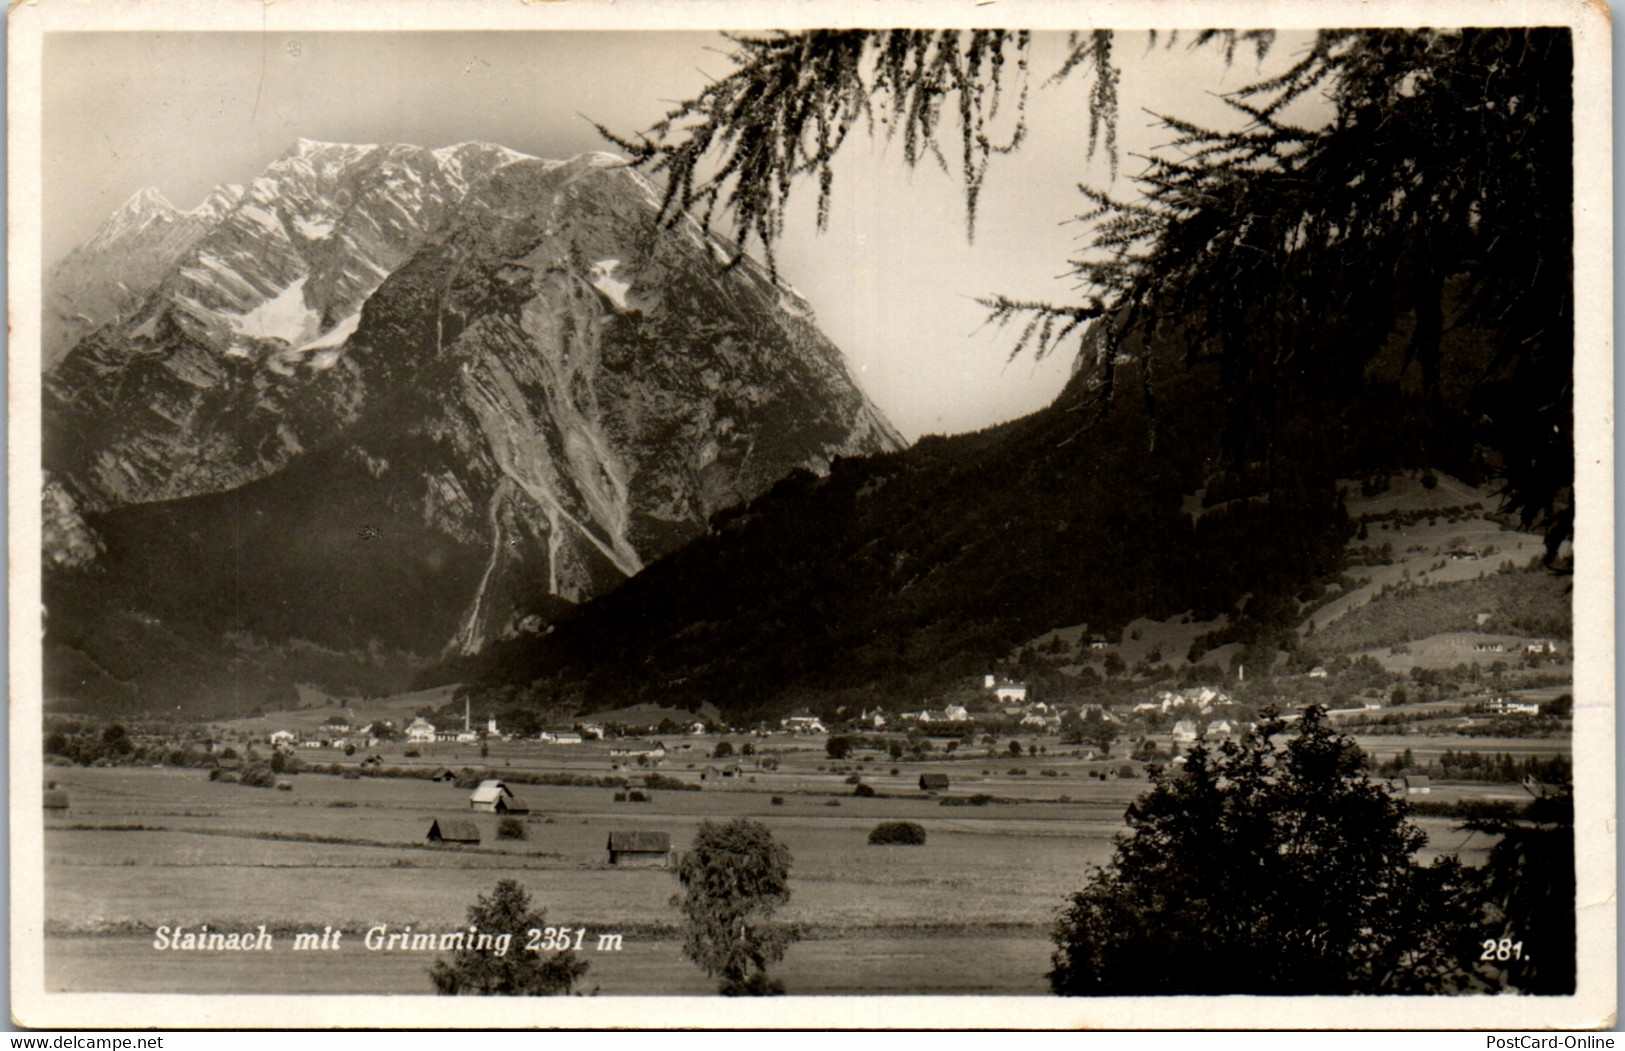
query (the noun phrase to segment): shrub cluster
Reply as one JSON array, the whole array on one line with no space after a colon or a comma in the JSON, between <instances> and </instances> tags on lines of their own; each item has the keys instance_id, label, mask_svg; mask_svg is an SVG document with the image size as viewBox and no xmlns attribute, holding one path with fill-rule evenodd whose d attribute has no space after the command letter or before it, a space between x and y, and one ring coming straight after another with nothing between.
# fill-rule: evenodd
<instances>
[{"instance_id":1,"label":"shrub cluster","mask_svg":"<svg viewBox=\"0 0 1625 1051\"><path fill-rule=\"evenodd\" d=\"M968 796L949 796L941 799L939 805L944 806L984 806L989 804L1004 801L992 795L983 793L978 793Z\"/></svg>"},{"instance_id":2,"label":"shrub cluster","mask_svg":"<svg viewBox=\"0 0 1625 1051\"><path fill-rule=\"evenodd\" d=\"M907 821L882 822L869 834L868 841L869 845L923 845L926 841L926 830L918 823Z\"/></svg>"}]
</instances>

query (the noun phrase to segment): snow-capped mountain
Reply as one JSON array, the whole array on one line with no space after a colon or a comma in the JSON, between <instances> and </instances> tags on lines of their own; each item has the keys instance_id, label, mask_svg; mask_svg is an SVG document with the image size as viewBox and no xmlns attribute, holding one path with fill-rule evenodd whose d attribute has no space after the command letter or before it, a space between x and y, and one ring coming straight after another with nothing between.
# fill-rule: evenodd
<instances>
[{"instance_id":1,"label":"snow-capped mountain","mask_svg":"<svg viewBox=\"0 0 1625 1051\"><path fill-rule=\"evenodd\" d=\"M124 288L143 257L150 292L87 334L45 377L46 557L63 608L94 609L84 589L103 589L114 606L130 597L161 624L188 623L349 648L376 642L417 652L477 650L493 637L534 628L566 604L595 596L704 530L710 514L763 491L797 466L823 471L834 457L900 448L901 439L854 385L839 352L814 327L809 306L748 259L729 269L732 248L686 223L660 228L657 191L639 174L606 153L548 162L475 142L437 150L302 142L240 190L224 186L193 212L181 214L154 195L137 195L76 257L125 260ZM196 226L185 251L137 252L155 229Z\"/></svg>"}]
</instances>

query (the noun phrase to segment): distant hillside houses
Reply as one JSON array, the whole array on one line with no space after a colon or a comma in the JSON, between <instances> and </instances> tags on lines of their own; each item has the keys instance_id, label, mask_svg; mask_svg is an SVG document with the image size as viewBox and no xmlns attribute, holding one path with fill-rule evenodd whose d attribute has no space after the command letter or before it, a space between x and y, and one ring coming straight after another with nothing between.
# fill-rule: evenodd
<instances>
[{"instance_id":1,"label":"distant hillside houses","mask_svg":"<svg viewBox=\"0 0 1625 1051\"><path fill-rule=\"evenodd\" d=\"M781 728L789 732L796 733L817 734L828 732L819 718L809 715L796 715L781 720Z\"/></svg>"},{"instance_id":2,"label":"distant hillside houses","mask_svg":"<svg viewBox=\"0 0 1625 1051\"><path fill-rule=\"evenodd\" d=\"M1520 701L1510 697L1496 697L1488 703L1487 708L1490 713L1508 715L1538 715L1540 710L1539 703Z\"/></svg>"},{"instance_id":3,"label":"distant hillside houses","mask_svg":"<svg viewBox=\"0 0 1625 1051\"><path fill-rule=\"evenodd\" d=\"M1154 700L1135 704L1135 711L1159 711L1165 713L1181 705L1194 705L1201 713L1208 713L1214 706L1232 703L1230 696L1222 690L1207 686L1197 686L1176 691L1166 690L1159 691Z\"/></svg>"},{"instance_id":4,"label":"distant hillside houses","mask_svg":"<svg viewBox=\"0 0 1625 1051\"><path fill-rule=\"evenodd\" d=\"M998 678L992 674L987 674L984 678L983 690L992 691L996 702L1005 703L1026 704L1028 697L1028 687L1026 683Z\"/></svg>"}]
</instances>

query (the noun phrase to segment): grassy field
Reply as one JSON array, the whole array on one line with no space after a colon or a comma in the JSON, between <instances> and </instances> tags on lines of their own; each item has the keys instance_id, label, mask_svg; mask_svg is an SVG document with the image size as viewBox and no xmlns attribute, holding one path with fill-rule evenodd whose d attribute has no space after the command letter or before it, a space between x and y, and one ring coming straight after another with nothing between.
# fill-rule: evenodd
<instances>
[{"instance_id":1,"label":"grassy field","mask_svg":"<svg viewBox=\"0 0 1625 1051\"><path fill-rule=\"evenodd\" d=\"M614 829L663 829L681 851L702 820L742 816L764 821L792 853L792 900L781 915L807 931L780 969L790 991L800 993L1042 993L1050 952L1048 929L1065 900L1111 852L1128 802L1148 787L1142 778L1101 780L1088 775L1104 765L1065 754L1049 739L1046 756L949 759L899 764L869 755L836 765L823 754L822 740L775 738L755 742L780 763L701 791L654 790L651 803L616 803L612 788L530 785L518 788L532 808L524 841L497 841L497 815L469 813L467 790L419 779L294 775L287 793L208 781L204 771L167 768L52 768L48 774L70 793L71 810L45 820L46 979L53 990L425 993L432 954L368 952L359 941L369 927L453 930L464 922L468 905L502 878L519 879L553 923L624 935L621 953L593 953L589 987L626 995L710 993L711 983L681 956L671 898L678 888L670 871L610 867L606 839ZM206 924L214 930L252 929L265 923L286 951L295 932L341 928L347 939L338 953L159 953L150 948L156 927ZM613 763L603 751L497 744L486 761L494 770L608 774ZM1454 747L1533 753L1549 742L1383 737L1361 742L1374 751ZM1459 832L1445 819L1424 819L1429 856L1458 851L1469 865L1481 863L1490 842ZM430 846L423 838L434 816L472 816L483 834L479 847ZM924 847L868 847L867 834L880 820L917 820L929 833ZM716 740L695 738L658 772L696 784ZM951 795L987 794L1009 802L949 807L916 788L920 772L948 772ZM1515 796L1516 786L1441 786L1434 799ZM418 761L431 766L476 764L478 755L436 748ZM856 798L846 779L858 765L879 796Z\"/></svg>"}]
</instances>

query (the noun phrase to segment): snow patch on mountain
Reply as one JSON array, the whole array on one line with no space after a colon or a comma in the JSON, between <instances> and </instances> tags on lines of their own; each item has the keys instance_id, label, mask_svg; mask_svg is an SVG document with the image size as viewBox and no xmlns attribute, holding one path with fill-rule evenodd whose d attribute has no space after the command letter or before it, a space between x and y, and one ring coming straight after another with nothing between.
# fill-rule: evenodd
<instances>
[{"instance_id":1,"label":"snow patch on mountain","mask_svg":"<svg viewBox=\"0 0 1625 1051\"><path fill-rule=\"evenodd\" d=\"M314 241L327 239L333 232L337 223L337 218L330 215L324 215L315 217L296 217L293 221L294 228L308 240Z\"/></svg>"},{"instance_id":2,"label":"snow patch on mountain","mask_svg":"<svg viewBox=\"0 0 1625 1051\"><path fill-rule=\"evenodd\" d=\"M625 310L628 306L625 294L631 289L631 281L619 281L614 275L619 269L622 263L617 259L605 259L595 263L589 272L588 281L614 303L618 309Z\"/></svg>"},{"instance_id":3,"label":"snow patch on mountain","mask_svg":"<svg viewBox=\"0 0 1625 1051\"><path fill-rule=\"evenodd\" d=\"M326 332L297 348L302 353L341 347L357 329L361 320L361 311L357 310L339 322ZM311 363L313 367L329 367L338 357L334 355L327 359L326 365L319 364L314 359Z\"/></svg>"},{"instance_id":4,"label":"snow patch on mountain","mask_svg":"<svg viewBox=\"0 0 1625 1051\"><path fill-rule=\"evenodd\" d=\"M254 339L278 339L295 346L301 345L315 333L320 323L320 316L306 304L305 293L306 277L300 277L275 296L264 301L246 313L238 315L224 315L238 335Z\"/></svg>"}]
</instances>

